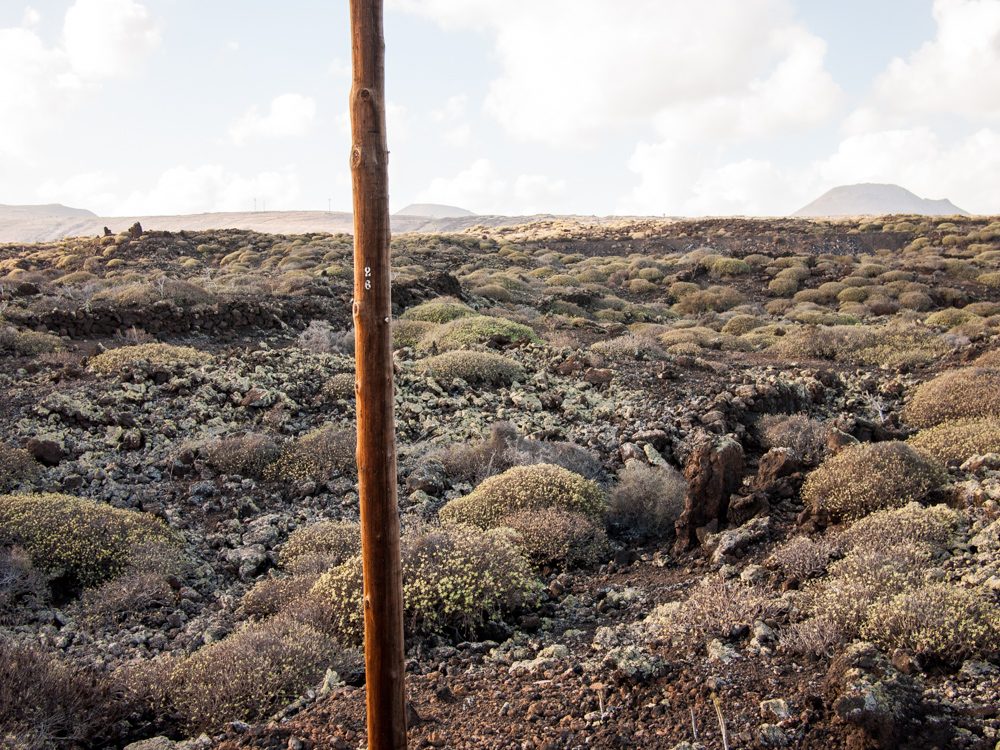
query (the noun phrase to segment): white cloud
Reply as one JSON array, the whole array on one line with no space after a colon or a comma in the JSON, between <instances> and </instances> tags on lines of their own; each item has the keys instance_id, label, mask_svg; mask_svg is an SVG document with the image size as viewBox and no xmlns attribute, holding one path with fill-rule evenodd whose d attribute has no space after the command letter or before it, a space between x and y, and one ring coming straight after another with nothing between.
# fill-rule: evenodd
<instances>
[{"instance_id":1,"label":"white cloud","mask_svg":"<svg viewBox=\"0 0 1000 750\"><path fill-rule=\"evenodd\" d=\"M1000 212L1000 182L996 179L1000 171L1000 130L984 128L950 143L928 127L917 127L854 135L842 140L836 152L817 165L818 175L823 183L831 186L848 182L886 182L899 184L926 198L949 198L960 207L975 213L994 214Z\"/></svg>"},{"instance_id":2,"label":"white cloud","mask_svg":"<svg viewBox=\"0 0 1000 750\"><path fill-rule=\"evenodd\" d=\"M297 175L291 170L280 172L269 171L247 176L232 172L219 165L212 164L195 167L178 166L165 171L150 190L130 192L116 207L116 214L135 215L157 213L169 214L211 211L250 211L256 197L258 207L265 204L268 210L294 209L300 193Z\"/></svg>"},{"instance_id":3,"label":"white cloud","mask_svg":"<svg viewBox=\"0 0 1000 750\"><path fill-rule=\"evenodd\" d=\"M41 17L32 7L25 10L21 27L0 28L0 155L30 162L33 146L42 134L57 126L79 99L106 78L123 76L134 71L159 42L158 27L144 6L129 0L77 0L65 13L61 43L50 46L34 31Z\"/></svg>"},{"instance_id":4,"label":"white cloud","mask_svg":"<svg viewBox=\"0 0 1000 750\"><path fill-rule=\"evenodd\" d=\"M891 123L899 124L907 114L956 114L972 118L984 117L994 120L1000 119L1000 3L996 0L935 0L933 10L937 35L905 59L896 57L875 81L871 101L852 118L851 127L855 131Z\"/></svg>"},{"instance_id":5,"label":"white cloud","mask_svg":"<svg viewBox=\"0 0 1000 750\"><path fill-rule=\"evenodd\" d=\"M29 28L37 26L41 20L41 15L38 10L31 6L27 6L23 11L21 23L22 27Z\"/></svg>"},{"instance_id":6,"label":"white cloud","mask_svg":"<svg viewBox=\"0 0 1000 750\"><path fill-rule=\"evenodd\" d=\"M272 100L266 113L261 114L257 107L252 107L230 127L229 134L233 144L244 145L251 141L264 138L298 137L307 134L315 122L317 107L315 99L295 93L287 93L276 97Z\"/></svg>"},{"instance_id":7,"label":"white cloud","mask_svg":"<svg viewBox=\"0 0 1000 750\"><path fill-rule=\"evenodd\" d=\"M553 202L562 196L566 189L566 181L541 175L522 174L511 179L503 175L489 159L481 158L451 177L439 177L432 180L429 186L418 194L417 201L453 205L486 214L529 214L553 211Z\"/></svg>"},{"instance_id":8,"label":"white cloud","mask_svg":"<svg viewBox=\"0 0 1000 750\"><path fill-rule=\"evenodd\" d=\"M491 84L485 107L508 131L520 138L564 146L594 143L603 133L646 123L650 117L673 121L693 112L696 119L710 119L713 129L735 135L814 122L828 116L840 92L822 66L825 44L794 21L788 0L701 0L633 0L627 13L618 4L600 0L512 0L504 4L477 0L397 0L397 6L431 18L448 27L486 27L493 35L501 73Z\"/></svg>"},{"instance_id":9,"label":"white cloud","mask_svg":"<svg viewBox=\"0 0 1000 750\"><path fill-rule=\"evenodd\" d=\"M300 191L298 176L292 168L280 172L268 171L247 175L231 171L218 164L194 166L181 165L171 168L162 173L150 187L143 189L122 186L122 180L115 175L103 172L92 172L75 175L61 181L49 180L39 187L37 193L40 200L88 208L103 216L154 215L195 213L215 211L251 211L256 198L258 208L266 205L268 210L296 209Z\"/></svg>"},{"instance_id":10,"label":"white cloud","mask_svg":"<svg viewBox=\"0 0 1000 750\"><path fill-rule=\"evenodd\" d=\"M73 70L86 80L128 76L134 73L138 65L160 44L160 34L158 26L146 7L132 0L77 0L66 12L63 29L63 44Z\"/></svg>"},{"instance_id":11,"label":"white cloud","mask_svg":"<svg viewBox=\"0 0 1000 750\"><path fill-rule=\"evenodd\" d=\"M102 215L113 212L119 201L117 190L118 180L113 176L101 171L95 171L75 175L62 180L47 180L35 191L40 201L48 203L60 203L71 206L86 208Z\"/></svg>"},{"instance_id":12,"label":"white cloud","mask_svg":"<svg viewBox=\"0 0 1000 750\"><path fill-rule=\"evenodd\" d=\"M453 148L464 148L471 144L472 136L472 128L467 118L468 100L465 95L456 95L448 98L442 107L432 110L430 114L431 122L437 126L438 132L444 143Z\"/></svg>"},{"instance_id":13,"label":"white cloud","mask_svg":"<svg viewBox=\"0 0 1000 750\"><path fill-rule=\"evenodd\" d=\"M692 215L711 214L773 215L790 213L834 186L864 182L895 183L927 198L948 198L960 207L973 213L990 214L1000 213L1000 184L995 177L1000 171L1000 131L985 128L951 143L926 126L851 135L843 139L831 153L792 167L781 167L766 159L751 159L729 162L708 159L676 144L640 144L629 166L640 175L640 184L624 198L618 210L623 213Z\"/></svg>"}]
</instances>

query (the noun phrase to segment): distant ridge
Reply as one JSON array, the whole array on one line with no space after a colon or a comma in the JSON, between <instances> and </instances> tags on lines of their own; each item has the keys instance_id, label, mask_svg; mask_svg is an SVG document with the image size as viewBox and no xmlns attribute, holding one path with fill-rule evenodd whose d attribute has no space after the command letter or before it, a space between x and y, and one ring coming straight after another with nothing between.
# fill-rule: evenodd
<instances>
[{"instance_id":1,"label":"distant ridge","mask_svg":"<svg viewBox=\"0 0 1000 750\"><path fill-rule=\"evenodd\" d=\"M907 214L938 216L970 214L946 199L934 200L922 198L900 186L892 184L864 183L835 187L794 213L794 217L820 217Z\"/></svg>"},{"instance_id":2,"label":"distant ridge","mask_svg":"<svg viewBox=\"0 0 1000 750\"><path fill-rule=\"evenodd\" d=\"M411 204L393 214L399 216L414 216L425 217L435 219L462 218L476 216L475 213L459 207L440 204Z\"/></svg>"}]
</instances>

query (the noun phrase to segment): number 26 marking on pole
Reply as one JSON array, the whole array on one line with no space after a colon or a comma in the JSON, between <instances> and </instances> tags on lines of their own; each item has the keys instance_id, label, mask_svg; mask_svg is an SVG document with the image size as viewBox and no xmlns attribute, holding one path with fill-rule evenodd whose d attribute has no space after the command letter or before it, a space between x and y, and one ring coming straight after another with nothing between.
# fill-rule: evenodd
<instances>
[{"instance_id":1,"label":"number 26 marking on pole","mask_svg":"<svg viewBox=\"0 0 1000 750\"><path fill-rule=\"evenodd\" d=\"M364 287L367 291L371 289L371 267L364 267L364 272L365 278Z\"/></svg>"}]
</instances>

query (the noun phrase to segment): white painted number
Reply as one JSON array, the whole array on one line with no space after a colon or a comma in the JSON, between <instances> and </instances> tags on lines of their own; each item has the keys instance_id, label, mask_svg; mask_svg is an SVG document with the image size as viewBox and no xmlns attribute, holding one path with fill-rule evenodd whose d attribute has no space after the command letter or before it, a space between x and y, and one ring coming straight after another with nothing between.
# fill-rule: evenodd
<instances>
[{"instance_id":1,"label":"white painted number","mask_svg":"<svg viewBox=\"0 0 1000 750\"><path fill-rule=\"evenodd\" d=\"M370 278L371 276L371 268L366 266L364 270L365 276L365 286L366 291L371 289L371 282Z\"/></svg>"}]
</instances>

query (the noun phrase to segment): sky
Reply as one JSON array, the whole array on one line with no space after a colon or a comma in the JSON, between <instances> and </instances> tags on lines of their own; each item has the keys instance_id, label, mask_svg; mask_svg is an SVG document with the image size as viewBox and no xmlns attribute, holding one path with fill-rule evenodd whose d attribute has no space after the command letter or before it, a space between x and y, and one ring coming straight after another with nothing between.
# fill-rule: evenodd
<instances>
[{"instance_id":1,"label":"sky","mask_svg":"<svg viewBox=\"0 0 1000 750\"><path fill-rule=\"evenodd\" d=\"M768 215L790 213L837 184L895 182L927 198L948 198L973 213L1000 213L1000 0L391 0L385 0L390 197L393 211L413 202L446 203L482 213L519 214ZM350 210L349 131L350 46L347 0L0 0L0 204L62 203L109 216L257 210Z\"/></svg>"}]
</instances>

